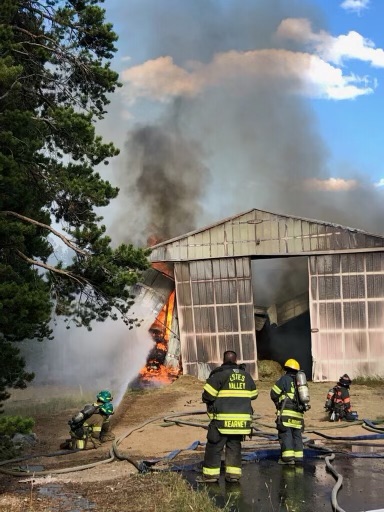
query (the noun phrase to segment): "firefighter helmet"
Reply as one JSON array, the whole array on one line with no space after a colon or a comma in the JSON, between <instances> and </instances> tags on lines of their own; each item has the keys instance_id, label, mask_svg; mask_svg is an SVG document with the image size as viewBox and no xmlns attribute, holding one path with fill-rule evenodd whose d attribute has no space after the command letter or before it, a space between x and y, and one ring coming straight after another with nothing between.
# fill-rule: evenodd
<instances>
[{"instance_id":1,"label":"firefighter helmet","mask_svg":"<svg viewBox=\"0 0 384 512\"><path fill-rule=\"evenodd\" d=\"M113 404L109 402L108 403L104 403L99 407L99 411L103 414L109 416L113 414L114 414Z\"/></svg>"},{"instance_id":2,"label":"firefighter helmet","mask_svg":"<svg viewBox=\"0 0 384 512\"><path fill-rule=\"evenodd\" d=\"M298 371L300 370L300 366L298 362L294 359L290 358L292 359L288 359L284 364L284 368L291 369Z\"/></svg>"},{"instance_id":3,"label":"firefighter helmet","mask_svg":"<svg viewBox=\"0 0 384 512\"><path fill-rule=\"evenodd\" d=\"M348 387L351 385L352 381L350 378L347 374L345 374L340 377L338 382L340 386L344 387Z\"/></svg>"},{"instance_id":4,"label":"firefighter helmet","mask_svg":"<svg viewBox=\"0 0 384 512\"><path fill-rule=\"evenodd\" d=\"M97 398L96 396L98 402L107 403L112 401L113 399L113 397L111 393L107 390L102 390L97 394Z\"/></svg>"}]
</instances>

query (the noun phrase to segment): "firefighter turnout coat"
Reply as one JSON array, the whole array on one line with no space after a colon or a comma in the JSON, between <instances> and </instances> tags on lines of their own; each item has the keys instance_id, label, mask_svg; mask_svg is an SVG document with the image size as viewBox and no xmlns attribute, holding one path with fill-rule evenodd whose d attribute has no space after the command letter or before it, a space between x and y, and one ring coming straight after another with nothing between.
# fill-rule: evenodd
<instances>
[{"instance_id":1,"label":"firefighter turnout coat","mask_svg":"<svg viewBox=\"0 0 384 512\"><path fill-rule=\"evenodd\" d=\"M328 391L326 403L330 403L329 408L330 412L335 411L339 415L340 419L344 419L344 417L352 412L352 409L350 399L350 394L348 388L338 385L337 385Z\"/></svg>"},{"instance_id":2,"label":"firefighter turnout coat","mask_svg":"<svg viewBox=\"0 0 384 512\"><path fill-rule=\"evenodd\" d=\"M258 393L255 383L250 374L233 363L225 363L213 371L206 382L202 396L203 402L207 404L207 410L209 418L214 421L219 432L224 435L246 435L251 433L251 425L253 410L251 404L251 400L257 399Z\"/></svg>"},{"instance_id":3,"label":"firefighter turnout coat","mask_svg":"<svg viewBox=\"0 0 384 512\"><path fill-rule=\"evenodd\" d=\"M303 410L300 406L295 383L295 375L288 372L280 378L271 389L270 395L277 408L277 422L288 428L302 429L304 421L304 417Z\"/></svg>"}]
</instances>

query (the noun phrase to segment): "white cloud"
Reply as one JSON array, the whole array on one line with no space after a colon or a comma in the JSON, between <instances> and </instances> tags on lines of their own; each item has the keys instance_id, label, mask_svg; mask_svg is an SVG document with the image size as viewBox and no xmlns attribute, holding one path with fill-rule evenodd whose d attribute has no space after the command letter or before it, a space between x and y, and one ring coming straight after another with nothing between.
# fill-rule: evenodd
<instances>
[{"instance_id":1,"label":"white cloud","mask_svg":"<svg viewBox=\"0 0 384 512\"><path fill-rule=\"evenodd\" d=\"M347 191L355 189L359 187L359 181L352 179L348 180L340 178L319 179L313 178L305 181L305 187L309 189L315 190L332 191Z\"/></svg>"},{"instance_id":2,"label":"white cloud","mask_svg":"<svg viewBox=\"0 0 384 512\"><path fill-rule=\"evenodd\" d=\"M378 182L373 185L378 188L384 187L384 178L381 178Z\"/></svg>"},{"instance_id":3,"label":"white cloud","mask_svg":"<svg viewBox=\"0 0 384 512\"><path fill-rule=\"evenodd\" d=\"M293 40L300 42L306 45L309 51L311 51L327 62L331 62L337 65L342 65L345 61L354 59L369 63L372 67L384 67L384 50L381 48L376 48L374 43L370 40L364 37L355 31L351 31L344 35L334 37L322 30L318 32L313 32L310 21L306 19L298 18L287 18L280 23L277 32L277 36L281 38Z\"/></svg>"},{"instance_id":4,"label":"white cloud","mask_svg":"<svg viewBox=\"0 0 384 512\"><path fill-rule=\"evenodd\" d=\"M342 8L348 11L357 12L359 15L362 10L369 8L370 0L344 0L341 4Z\"/></svg>"},{"instance_id":5,"label":"white cloud","mask_svg":"<svg viewBox=\"0 0 384 512\"><path fill-rule=\"evenodd\" d=\"M287 92L327 99L340 100L350 99L373 93L377 84L376 79L365 76L360 76L348 70L346 63L353 64L353 60L359 60L377 68L384 68L384 49L375 47L374 43L354 31L335 37L324 31L314 32L309 20L289 18L282 21L276 32L276 38L294 40L304 45L305 51L294 51L277 48L245 51L230 51L216 54L209 63L187 62L182 66L176 65L171 56L163 56L126 69L122 72L122 78L127 86L124 92L130 103L135 102L140 97L162 102L166 102L177 96L192 97L202 93L207 89L228 87L235 94L242 94L243 87L253 87L260 83L271 83Z\"/></svg>"},{"instance_id":6,"label":"white cloud","mask_svg":"<svg viewBox=\"0 0 384 512\"><path fill-rule=\"evenodd\" d=\"M241 94L241 85L264 82L272 79L275 83L279 83L286 92L299 93L313 97L341 100L353 98L373 92L373 88L364 80L352 75L343 75L343 71L315 55L308 53L274 49L243 52L232 51L215 55L214 59L208 64L194 63L190 70L177 66L170 57L161 57L127 69L122 72L122 79L127 85L125 93L131 103L140 97L166 102L177 96L195 96L210 88L223 86L232 88L233 92Z\"/></svg>"}]
</instances>

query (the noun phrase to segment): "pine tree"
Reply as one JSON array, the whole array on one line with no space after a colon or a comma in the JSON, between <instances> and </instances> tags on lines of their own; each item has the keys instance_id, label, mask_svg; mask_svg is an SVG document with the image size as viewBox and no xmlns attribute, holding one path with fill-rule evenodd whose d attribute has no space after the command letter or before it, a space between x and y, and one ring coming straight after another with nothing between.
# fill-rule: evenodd
<instances>
[{"instance_id":1,"label":"pine tree","mask_svg":"<svg viewBox=\"0 0 384 512\"><path fill-rule=\"evenodd\" d=\"M118 195L118 189L102 179L96 168L119 153L113 144L104 142L95 132L95 123L105 115L109 97L119 85L117 73L110 66L117 38L97 0L2 0L0 4L0 346L3 356L0 365L0 402L8 397L7 387L24 387L33 376L27 373L15 342L26 339L42 340L51 337L50 322L53 315L63 315L90 329L93 320L116 319L120 313L131 328L134 322L128 311L132 303L128 289L148 266L147 251L128 245L122 245L113 249L101 217L95 212L96 208L105 207ZM54 238L69 248L74 257L69 265L62 262L53 263Z\"/></svg>"}]
</instances>

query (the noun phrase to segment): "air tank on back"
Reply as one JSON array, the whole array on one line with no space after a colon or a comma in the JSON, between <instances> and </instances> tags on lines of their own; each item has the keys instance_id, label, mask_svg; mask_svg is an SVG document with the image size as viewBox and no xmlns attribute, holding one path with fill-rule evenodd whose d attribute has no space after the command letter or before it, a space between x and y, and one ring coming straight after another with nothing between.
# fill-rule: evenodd
<instances>
[{"instance_id":1,"label":"air tank on back","mask_svg":"<svg viewBox=\"0 0 384 512\"><path fill-rule=\"evenodd\" d=\"M308 388L306 376L304 372L302 371L298 371L296 375L296 383L298 392L299 400L307 411L310 407L309 403L310 401L309 389Z\"/></svg>"}]
</instances>

